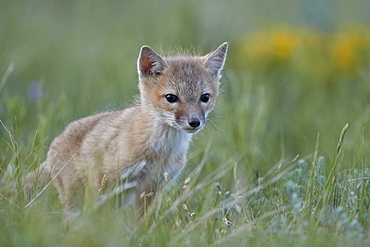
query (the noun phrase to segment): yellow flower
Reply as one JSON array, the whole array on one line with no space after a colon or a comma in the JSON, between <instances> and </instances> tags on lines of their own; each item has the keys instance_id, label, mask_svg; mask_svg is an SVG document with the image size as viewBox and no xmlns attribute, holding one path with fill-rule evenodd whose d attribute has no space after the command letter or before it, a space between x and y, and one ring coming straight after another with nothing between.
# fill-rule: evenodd
<instances>
[{"instance_id":1,"label":"yellow flower","mask_svg":"<svg viewBox=\"0 0 370 247\"><path fill-rule=\"evenodd\" d=\"M297 37L293 32L287 31L281 31L273 33L272 38L274 48L273 55L281 59L285 59L289 57L294 51L294 50L297 46L298 42L298 38Z\"/></svg>"},{"instance_id":2,"label":"yellow flower","mask_svg":"<svg viewBox=\"0 0 370 247\"><path fill-rule=\"evenodd\" d=\"M350 33L342 33L338 34L334 41L333 45L331 49L331 59L334 66L341 69L349 69L353 67L356 63L358 59L358 52L364 43L364 39L361 35L354 33Z\"/></svg>"}]
</instances>

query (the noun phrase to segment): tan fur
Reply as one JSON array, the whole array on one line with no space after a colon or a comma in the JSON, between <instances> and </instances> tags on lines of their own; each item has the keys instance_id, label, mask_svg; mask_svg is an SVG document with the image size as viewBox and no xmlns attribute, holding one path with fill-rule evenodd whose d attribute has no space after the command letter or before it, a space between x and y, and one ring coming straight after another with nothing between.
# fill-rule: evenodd
<instances>
[{"instance_id":1,"label":"tan fur","mask_svg":"<svg viewBox=\"0 0 370 247\"><path fill-rule=\"evenodd\" d=\"M159 182L172 181L180 174L186 164L186 156L192 134L203 128L208 114L214 107L218 93L220 74L224 64L227 50L227 42L213 52L203 57L189 56L162 57L147 46L142 47L138 61L139 83L141 102L136 106L119 111L105 112L78 120L69 124L63 133L54 139L48 152L46 161L43 169L50 172L59 193L59 197L67 212L72 212L76 210L76 192L81 185L83 189L90 185L96 195L104 182L105 188L111 188L118 184L125 185L124 190L129 191L133 194L135 204L137 208L142 208L143 201L142 194L156 191ZM177 96L179 100L171 103L165 97L169 94ZM204 94L210 94L209 102L201 102L200 97ZM164 178L164 173L168 173L168 177Z\"/></svg>"}]
</instances>

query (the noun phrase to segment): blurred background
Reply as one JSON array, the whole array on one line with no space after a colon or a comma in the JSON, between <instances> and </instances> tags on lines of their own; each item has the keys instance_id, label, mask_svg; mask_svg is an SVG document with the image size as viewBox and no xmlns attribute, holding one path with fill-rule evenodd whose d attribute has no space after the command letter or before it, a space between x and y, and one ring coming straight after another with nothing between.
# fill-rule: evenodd
<instances>
[{"instance_id":1,"label":"blurred background","mask_svg":"<svg viewBox=\"0 0 370 247\"><path fill-rule=\"evenodd\" d=\"M335 0L244 0L224 1L220 0L114 1L10 1L0 0L0 104L0 137L0 168L5 168L9 164L22 162L26 168L43 160L49 144L70 121L105 110L114 110L131 105L138 93L137 84L136 60L141 46L148 45L164 55L183 49L195 54L206 54L226 40L230 43L230 48L222 82L223 91L216 109L206 130L197 137L193 144L194 155L211 141L214 152L209 158L217 163L232 157L243 156L241 164L248 171L268 169L283 157L311 154L319 142L320 152L330 155L335 148L341 129L349 122L348 152L357 153L359 149L368 149L366 143L370 113L370 0L339 1ZM198 163L195 156L193 163Z\"/></svg>"}]
</instances>

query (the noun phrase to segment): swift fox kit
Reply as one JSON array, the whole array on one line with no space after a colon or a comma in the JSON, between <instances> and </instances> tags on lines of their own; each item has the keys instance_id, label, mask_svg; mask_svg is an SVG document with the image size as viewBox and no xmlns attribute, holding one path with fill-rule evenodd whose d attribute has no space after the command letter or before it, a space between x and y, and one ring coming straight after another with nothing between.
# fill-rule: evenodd
<instances>
[{"instance_id":1,"label":"swift fox kit","mask_svg":"<svg viewBox=\"0 0 370 247\"><path fill-rule=\"evenodd\" d=\"M186 156L192 135L204 127L208 113L213 109L218 93L220 74L225 62L228 44L224 43L214 51L204 56L184 56L162 57L146 45L141 48L137 64L139 77L140 101L138 105L119 111L105 112L87 117L73 122L68 125L62 134L54 139L47 154L46 162L37 169L51 173L61 201L68 213L76 212L76 195L79 187L85 188L90 185L97 195L103 185L113 187L119 185L121 189L140 212L143 208L143 193L155 192L160 182L169 183L175 180L184 168L186 164Z\"/></svg>"}]
</instances>

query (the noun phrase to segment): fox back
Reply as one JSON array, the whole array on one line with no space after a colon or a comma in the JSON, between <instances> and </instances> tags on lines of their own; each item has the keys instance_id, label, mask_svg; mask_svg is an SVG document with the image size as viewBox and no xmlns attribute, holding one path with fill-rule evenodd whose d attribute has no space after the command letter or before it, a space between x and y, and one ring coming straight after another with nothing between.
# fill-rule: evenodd
<instances>
[{"instance_id":1,"label":"fox back","mask_svg":"<svg viewBox=\"0 0 370 247\"><path fill-rule=\"evenodd\" d=\"M61 135L54 139L48 151L46 162L38 169L51 174L59 194L59 198L68 213L76 212L77 207L76 192L79 186L87 190L91 188L98 198L107 198L107 194L101 195L107 191L101 188L109 188L124 192L136 206L139 212L143 210L143 195L155 192L159 183L172 183L186 166L186 156L192 135L204 127L208 113L214 108L219 90L219 81L226 57L228 43L224 43L214 51L204 56L183 56L163 57L147 46L141 48L137 64L139 77L140 101L137 105L120 111L105 112L78 120L69 124Z\"/></svg>"}]
</instances>

